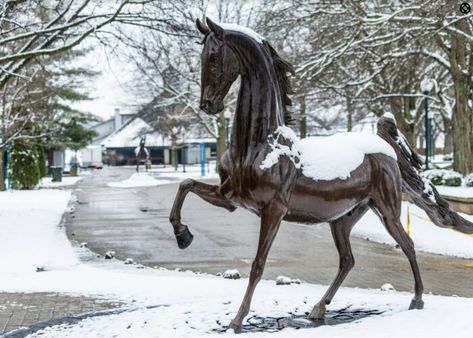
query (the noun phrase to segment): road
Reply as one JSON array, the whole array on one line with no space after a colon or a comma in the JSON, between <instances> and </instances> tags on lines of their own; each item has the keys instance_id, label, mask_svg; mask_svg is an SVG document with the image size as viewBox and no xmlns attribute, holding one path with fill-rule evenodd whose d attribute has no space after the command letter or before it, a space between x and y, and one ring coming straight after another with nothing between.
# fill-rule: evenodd
<instances>
[{"instance_id":1,"label":"road","mask_svg":"<svg viewBox=\"0 0 473 338\"><path fill-rule=\"evenodd\" d=\"M210 273L222 272L227 269L234 268L239 270L243 276L247 276L256 251L259 229L259 219L245 210L238 209L233 213L210 205L190 193L183 207L183 223L188 225L194 236L193 244L186 250L178 249L168 217L179 184L170 184L154 187L121 189L108 187L105 183L120 181L131 176L133 168L111 167L87 176L78 183L75 191L79 202L73 215L68 216L67 231L69 239L79 242L86 242L91 250L103 255L110 250L116 251L116 257L123 260L129 257L144 265L186 269ZM338 265L338 256L327 224L308 226L283 222L270 254L263 278L272 279L281 274L313 283L328 285L335 276ZM399 291L413 291L413 278L407 259L399 249L353 237L352 243L356 264L343 285L351 287L378 288L385 283L390 283ZM417 252L418 260L427 293L473 297L473 261Z\"/></svg>"}]
</instances>

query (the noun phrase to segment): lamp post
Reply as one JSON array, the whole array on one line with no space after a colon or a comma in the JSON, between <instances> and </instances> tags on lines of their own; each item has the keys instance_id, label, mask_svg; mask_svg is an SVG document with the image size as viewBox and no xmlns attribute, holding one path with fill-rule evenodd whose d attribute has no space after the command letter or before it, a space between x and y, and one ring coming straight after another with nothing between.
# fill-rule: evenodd
<instances>
[{"instance_id":1,"label":"lamp post","mask_svg":"<svg viewBox=\"0 0 473 338\"><path fill-rule=\"evenodd\" d=\"M425 165L427 171L429 168L430 142L430 120L428 114L428 96L429 92L428 91L424 91L423 93L425 97L424 106L425 111L424 116L425 141Z\"/></svg>"},{"instance_id":2,"label":"lamp post","mask_svg":"<svg viewBox=\"0 0 473 338\"><path fill-rule=\"evenodd\" d=\"M424 96L424 118L425 140L425 169L428 170L429 168L429 157L431 154L431 125L429 116L428 105L428 96L430 92L431 92L435 85L434 80L430 79L426 79L421 82L421 90Z\"/></svg>"}]
</instances>

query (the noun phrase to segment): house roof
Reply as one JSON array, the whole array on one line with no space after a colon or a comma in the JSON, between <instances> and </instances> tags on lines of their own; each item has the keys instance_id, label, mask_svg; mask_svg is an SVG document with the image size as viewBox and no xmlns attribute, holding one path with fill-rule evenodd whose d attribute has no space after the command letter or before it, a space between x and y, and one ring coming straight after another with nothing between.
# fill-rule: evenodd
<instances>
[{"instance_id":1,"label":"house roof","mask_svg":"<svg viewBox=\"0 0 473 338\"><path fill-rule=\"evenodd\" d=\"M116 131L107 137L101 144L107 148L134 147L139 146L140 138L141 136L146 135L146 146L166 146L171 144L168 138L164 137L158 132L156 131L147 123L143 119L136 117L127 122Z\"/></svg>"}]
</instances>

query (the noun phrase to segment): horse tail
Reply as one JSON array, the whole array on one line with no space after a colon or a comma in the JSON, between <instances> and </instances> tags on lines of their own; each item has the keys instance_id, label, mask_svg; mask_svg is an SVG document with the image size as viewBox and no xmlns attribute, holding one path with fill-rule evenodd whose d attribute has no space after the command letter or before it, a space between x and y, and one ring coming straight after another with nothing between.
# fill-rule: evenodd
<instances>
[{"instance_id":1,"label":"horse tail","mask_svg":"<svg viewBox=\"0 0 473 338\"><path fill-rule=\"evenodd\" d=\"M440 227L453 229L468 234L473 234L473 223L463 218L456 212L450 208L446 200L442 198L433 184L428 180L422 178L419 174L419 170L421 169L422 161L418 154L411 147L404 136L398 129L394 117L390 114L386 114L378 120L377 127L377 134L394 148L397 156L397 161L400 169L402 180L402 191L408 194L412 199L413 203L424 210L432 222Z\"/></svg>"}]
</instances>

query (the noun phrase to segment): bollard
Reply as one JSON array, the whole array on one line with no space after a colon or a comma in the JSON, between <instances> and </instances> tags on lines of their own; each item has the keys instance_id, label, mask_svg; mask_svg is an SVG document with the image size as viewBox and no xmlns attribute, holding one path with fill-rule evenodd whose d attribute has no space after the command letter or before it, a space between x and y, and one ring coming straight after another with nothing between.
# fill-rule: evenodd
<instances>
[{"instance_id":1,"label":"bollard","mask_svg":"<svg viewBox=\"0 0 473 338\"><path fill-rule=\"evenodd\" d=\"M407 218L406 231L408 236L410 237L411 229L410 219L410 215L409 206L407 206Z\"/></svg>"}]
</instances>

